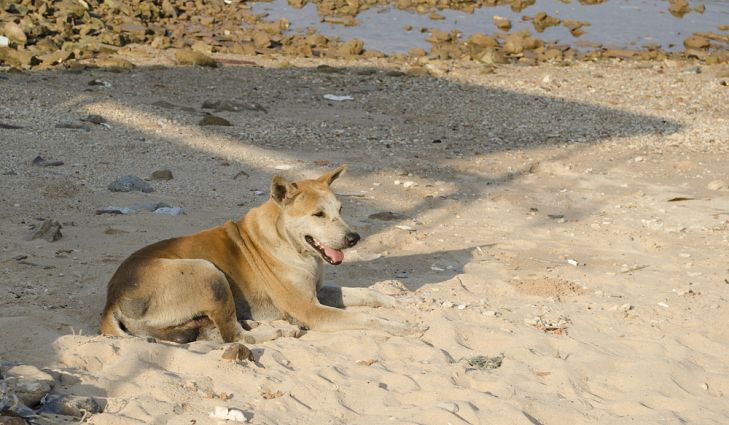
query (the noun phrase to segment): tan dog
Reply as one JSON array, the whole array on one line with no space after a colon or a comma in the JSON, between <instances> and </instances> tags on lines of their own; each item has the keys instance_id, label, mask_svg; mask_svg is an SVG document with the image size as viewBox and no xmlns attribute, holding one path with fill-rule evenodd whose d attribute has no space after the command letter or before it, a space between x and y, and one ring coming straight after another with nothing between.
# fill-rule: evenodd
<instances>
[{"instance_id":1,"label":"tan dog","mask_svg":"<svg viewBox=\"0 0 729 425\"><path fill-rule=\"evenodd\" d=\"M341 205L329 187L343 172L344 166L313 180L305 180L291 183L279 176L273 177L270 200L251 210L238 222L228 221L224 225L187 236L161 241L136 251L122 263L109 282L107 300L101 323L101 332L105 335L137 335L181 342L194 341L208 328L217 327L224 342L237 341L258 342L281 335L258 335L243 328L237 319L266 320L286 319L314 330L329 331L348 329L381 329L393 334L407 334L417 330L409 325L377 318L363 313L347 311L335 307L362 306L394 306L393 298L367 288L351 288L323 286L323 261L337 266L343 259L343 249L354 246L360 238L341 218Z\"/></svg>"}]
</instances>

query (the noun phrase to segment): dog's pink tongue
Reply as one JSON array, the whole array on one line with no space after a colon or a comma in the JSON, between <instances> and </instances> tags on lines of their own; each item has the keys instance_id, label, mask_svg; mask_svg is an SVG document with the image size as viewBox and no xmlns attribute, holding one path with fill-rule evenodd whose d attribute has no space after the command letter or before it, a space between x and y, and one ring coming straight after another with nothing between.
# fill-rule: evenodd
<instances>
[{"instance_id":1,"label":"dog's pink tongue","mask_svg":"<svg viewBox=\"0 0 729 425\"><path fill-rule=\"evenodd\" d=\"M327 257L331 259L333 263L338 264L342 262L344 257L343 252L340 250L333 249L326 246L324 246L324 250Z\"/></svg>"}]
</instances>

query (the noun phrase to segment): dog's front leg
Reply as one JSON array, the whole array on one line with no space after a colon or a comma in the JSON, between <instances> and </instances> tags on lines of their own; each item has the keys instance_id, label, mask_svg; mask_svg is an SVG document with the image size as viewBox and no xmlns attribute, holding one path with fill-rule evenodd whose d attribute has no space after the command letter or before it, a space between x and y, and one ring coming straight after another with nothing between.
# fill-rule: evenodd
<instances>
[{"instance_id":1,"label":"dog's front leg","mask_svg":"<svg viewBox=\"0 0 729 425\"><path fill-rule=\"evenodd\" d=\"M329 331L368 329L379 329L398 336L421 334L427 329L421 326L382 319L363 313L343 310L338 308L322 305L315 301L311 303L300 303L294 310L289 310L291 315L312 330L329 332Z\"/></svg>"},{"instance_id":2,"label":"dog's front leg","mask_svg":"<svg viewBox=\"0 0 729 425\"><path fill-rule=\"evenodd\" d=\"M324 285L317 292L317 297L320 303L328 306L341 308L355 306L382 307L395 307L398 303L393 297L383 294L373 289L367 288L357 288L332 286Z\"/></svg>"}]
</instances>

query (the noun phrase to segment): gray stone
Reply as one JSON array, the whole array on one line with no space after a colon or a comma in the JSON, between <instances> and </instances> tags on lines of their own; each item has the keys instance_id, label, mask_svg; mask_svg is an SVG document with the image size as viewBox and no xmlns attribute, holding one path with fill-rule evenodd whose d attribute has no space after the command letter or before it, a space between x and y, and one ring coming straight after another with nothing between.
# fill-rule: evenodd
<instances>
[{"instance_id":1,"label":"gray stone","mask_svg":"<svg viewBox=\"0 0 729 425\"><path fill-rule=\"evenodd\" d=\"M4 375L6 380L13 389L15 394L22 403L30 407L37 406L43 397L50 392L55 383L52 377L48 374L33 366L27 365L19 365L9 368Z\"/></svg>"},{"instance_id":2,"label":"gray stone","mask_svg":"<svg viewBox=\"0 0 729 425\"><path fill-rule=\"evenodd\" d=\"M46 219L38 230L37 230L30 236L29 240L43 239L49 242L53 242L58 240L62 238L62 234L60 229L63 227L59 222L51 219Z\"/></svg>"},{"instance_id":3,"label":"gray stone","mask_svg":"<svg viewBox=\"0 0 729 425\"><path fill-rule=\"evenodd\" d=\"M221 117L216 116L212 115L206 115L199 123L200 126L232 126L232 124L227 120Z\"/></svg>"},{"instance_id":4,"label":"gray stone","mask_svg":"<svg viewBox=\"0 0 729 425\"><path fill-rule=\"evenodd\" d=\"M40 413L46 413L71 416L78 417L82 417L86 414L100 413L102 409L98 402L92 397L53 394L45 397L41 406Z\"/></svg>"},{"instance_id":5,"label":"gray stone","mask_svg":"<svg viewBox=\"0 0 729 425\"><path fill-rule=\"evenodd\" d=\"M113 192L121 192L140 191L145 193L149 193L154 191L153 187L148 183L142 179L136 176L131 175L127 175L119 178L109 184L108 189Z\"/></svg>"}]
</instances>

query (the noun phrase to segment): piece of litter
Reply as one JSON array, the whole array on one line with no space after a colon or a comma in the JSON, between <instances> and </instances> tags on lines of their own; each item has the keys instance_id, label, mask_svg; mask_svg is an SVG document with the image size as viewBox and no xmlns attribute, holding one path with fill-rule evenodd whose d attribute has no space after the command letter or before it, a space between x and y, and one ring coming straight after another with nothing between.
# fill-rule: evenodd
<instances>
[{"instance_id":1,"label":"piece of litter","mask_svg":"<svg viewBox=\"0 0 729 425\"><path fill-rule=\"evenodd\" d=\"M669 308L669 305L663 302L660 302L656 304L659 306L665 308Z\"/></svg>"},{"instance_id":2,"label":"piece of litter","mask_svg":"<svg viewBox=\"0 0 729 425\"><path fill-rule=\"evenodd\" d=\"M119 207L110 206L102 208L96 210L96 215L107 214L124 214L122 215L132 214L136 212L136 210L132 208L124 207Z\"/></svg>"},{"instance_id":3,"label":"piece of litter","mask_svg":"<svg viewBox=\"0 0 729 425\"><path fill-rule=\"evenodd\" d=\"M340 95L325 94L323 97L328 100L341 102L339 101L350 101L355 99L351 96L346 95L338 96Z\"/></svg>"},{"instance_id":4,"label":"piece of litter","mask_svg":"<svg viewBox=\"0 0 729 425\"><path fill-rule=\"evenodd\" d=\"M9 45L9 40L8 38L4 36L0 36L0 47L8 47Z\"/></svg>"},{"instance_id":5,"label":"piece of litter","mask_svg":"<svg viewBox=\"0 0 729 425\"><path fill-rule=\"evenodd\" d=\"M442 268L434 265L432 265L431 268L431 270L441 272L445 271L446 270Z\"/></svg>"},{"instance_id":6,"label":"piece of litter","mask_svg":"<svg viewBox=\"0 0 729 425\"><path fill-rule=\"evenodd\" d=\"M229 408L221 406L216 406L214 411L210 415L212 418L228 420L236 422L247 422L248 420L242 411L238 409L233 408Z\"/></svg>"},{"instance_id":7,"label":"piece of litter","mask_svg":"<svg viewBox=\"0 0 729 425\"><path fill-rule=\"evenodd\" d=\"M567 263L576 267L579 265L579 262L573 259L567 259Z\"/></svg>"},{"instance_id":8,"label":"piece of litter","mask_svg":"<svg viewBox=\"0 0 729 425\"><path fill-rule=\"evenodd\" d=\"M415 231L415 229L413 227L405 225L396 225L395 227L402 230L409 231Z\"/></svg>"}]
</instances>

